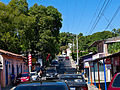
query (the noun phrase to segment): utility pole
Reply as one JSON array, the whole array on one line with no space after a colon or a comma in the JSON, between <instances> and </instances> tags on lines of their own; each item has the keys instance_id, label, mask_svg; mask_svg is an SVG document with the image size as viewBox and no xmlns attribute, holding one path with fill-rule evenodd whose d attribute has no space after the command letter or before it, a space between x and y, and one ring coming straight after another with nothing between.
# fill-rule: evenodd
<instances>
[{"instance_id":1,"label":"utility pole","mask_svg":"<svg viewBox=\"0 0 120 90\"><path fill-rule=\"evenodd\" d=\"M76 42L77 46L77 66L79 64L78 55L78 35L76 35L76 39L77 43Z\"/></svg>"},{"instance_id":2,"label":"utility pole","mask_svg":"<svg viewBox=\"0 0 120 90\"><path fill-rule=\"evenodd\" d=\"M74 51L74 38L73 40L73 53Z\"/></svg>"}]
</instances>

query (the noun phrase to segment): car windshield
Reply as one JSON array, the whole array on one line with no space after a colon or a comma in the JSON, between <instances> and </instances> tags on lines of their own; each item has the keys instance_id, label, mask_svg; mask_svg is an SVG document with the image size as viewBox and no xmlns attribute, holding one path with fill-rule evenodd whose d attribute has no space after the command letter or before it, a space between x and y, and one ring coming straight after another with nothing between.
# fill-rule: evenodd
<instances>
[{"instance_id":1,"label":"car windshield","mask_svg":"<svg viewBox=\"0 0 120 90\"><path fill-rule=\"evenodd\" d=\"M55 61L50 64L59 64L57 63L59 62Z\"/></svg>"},{"instance_id":2,"label":"car windshield","mask_svg":"<svg viewBox=\"0 0 120 90\"><path fill-rule=\"evenodd\" d=\"M29 75L33 76L34 75L38 75L36 73L32 73Z\"/></svg>"},{"instance_id":3,"label":"car windshield","mask_svg":"<svg viewBox=\"0 0 120 90\"><path fill-rule=\"evenodd\" d=\"M48 73L50 73L57 72L53 69L50 70L45 71Z\"/></svg>"},{"instance_id":4,"label":"car windshield","mask_svg":"<svg viewBox=\"0 0 120 90\"><path fill-rule=\"evenodd\" d=\"M18 78L21 77L28 77L30 75L27 73L23 74L19 74L18 77Z\"/></svg>"},{"instance_id":5,"label":"car windshield","mask_svg":"<svg viewBox=\"0 0 120 90\"><path fill-rule=\"evenodd\" d=\"M62 74L61 79L70 79L68 78L77 79L82 79L82 76L80 75L63 75Z\"/></svg>"},{"instance_id":6,"label":"car windshield","mask_svg":"<svg viewBox=\"0 0 120 90\"><path fill-rule=\"evenodd\" d=\"M119 83L120 79L120 74L118 75L117 75L112 85L114 87L120 87L120 81Z\"/></svg>"},{"instance_id":7,"label":"car windshield","mask_svg":"<svg viewBox=\"0 0 120 90\"><path fill-rule=\"evenodd\" d=\"M17 90L35 90L33 89L38 90L66 90L65 86L61 85L46 85L48 86L44 85L42 86L19 86L14 89Z\"/></svg>"}]
</instances>

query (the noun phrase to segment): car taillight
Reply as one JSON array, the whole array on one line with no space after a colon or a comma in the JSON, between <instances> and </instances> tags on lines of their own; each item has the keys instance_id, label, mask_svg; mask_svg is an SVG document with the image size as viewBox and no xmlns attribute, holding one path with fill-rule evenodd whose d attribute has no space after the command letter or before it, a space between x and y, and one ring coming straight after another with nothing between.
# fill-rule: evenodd
<instances>
[{"instance_id":1,"label":"car taillight","mask_svg":"<svg viewBox=\"0 0 120 90\"><path fill-rule=\"evenodd\" d=\"M81 90L88 90L88 87L81 87Z\"/></svg>"}]
</instances>

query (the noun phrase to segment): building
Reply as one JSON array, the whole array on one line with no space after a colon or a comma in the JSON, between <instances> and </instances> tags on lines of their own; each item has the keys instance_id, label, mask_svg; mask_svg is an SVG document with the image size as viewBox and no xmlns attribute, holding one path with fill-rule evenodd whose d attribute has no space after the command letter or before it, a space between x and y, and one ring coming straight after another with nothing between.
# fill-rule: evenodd
<instances>
[{"instance_id":1,"label":"building","mask_svg":"<svg viewBox=\"0 0 120 90\"><path fill-rule=\"evenodd\" d=\"M0 80L1 78L0 82L2 87L5 87L11 84L11 74L14 74L16 78L18 75L19 74L24 72L28 72L28 68L25 61L26 58L21 55L16 54L6 51L0 49L0 58L1 66L0 70L1 68L0 73Z\"/></svg>"},{"instance_id":2,"label":"building","mask_svg":"<svg viewBox=\"0 0 120 90\"><path fill-rule=\"evenodd\" d=\"M101 80L103 82L105 82L105 90L107 90L107 86L106 82L110 82L113 76L116 72L120 72L120 52L119 52L112 54L108 53L108 45L112 43L119 42L120 42L120 37L112 37L114 38L110 38L105 40L100 40L93 43L89 48L94 47L94 46L97 47L97 53L92 55L88 55L91 57L87 57L89 56L87 55L83 57L81 57L84 63L84 65L85 67L87 62L88 66L87 64L88 67L86 68L89 68L89 77L88 81L90 78L90 83L92 84L94 83L95 85L96 81L97 80L99 84L99 90L100 88L100 84Z\"/></svg>"}]
</instances>

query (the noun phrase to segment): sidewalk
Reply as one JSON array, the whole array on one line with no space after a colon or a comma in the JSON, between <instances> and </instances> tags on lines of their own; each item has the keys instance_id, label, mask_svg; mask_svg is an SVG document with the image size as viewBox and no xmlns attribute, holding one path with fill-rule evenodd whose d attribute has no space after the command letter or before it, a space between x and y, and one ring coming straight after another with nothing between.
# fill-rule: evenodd
<instances>
[{"instance_id":1,"label":"sidewalk","mask_svg":"<svg viewBox=\"0 0 120 90\"><path fill-rule=\"evenodd\" d=\"M93 85L88 84L88 90L100 90L97 88Z\"/></svg>"}]
</instances>

